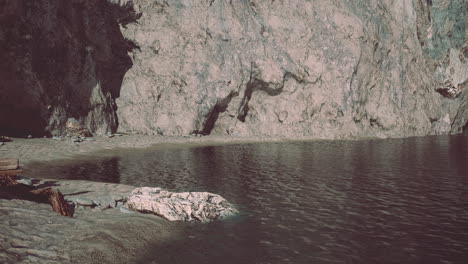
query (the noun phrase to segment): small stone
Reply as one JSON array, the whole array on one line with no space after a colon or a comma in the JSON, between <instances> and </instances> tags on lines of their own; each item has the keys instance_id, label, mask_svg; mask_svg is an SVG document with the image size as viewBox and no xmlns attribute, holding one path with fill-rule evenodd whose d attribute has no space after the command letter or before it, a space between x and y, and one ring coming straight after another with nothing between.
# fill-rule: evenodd
<instances>
[{"instance_id":1,"label":"small stone","mask_svg":"<svg viewBox=\"0 0 468 264\"><path fill-rule=\"evenodd\" d=\"M32 138L32 135L28 135L27 138L30 139Z\"/></svg>"},{"instance_id":2,"label":"small stone","mask_svg":"<svg viewBox=\"0 0 468 264\"><path fill-rule=\"evenodd\" d=\"M14 140L12 138L4 136L0 136L0 142L11 142Z\"/></svg>"},{"instance_id":3,"label":"small stone","mask_svg":"<svg viewBox=\"0 0 468 264\"><path fill-rule=\"evenodd\" d=\"M94 204L94 202L92 200L84 198L78 197L75 201L76 204L82 206L93 206Z\"/></svg>"},{"instance_id":4,"label":"small stone","mask_svg":"<svg viewBox=\"0 0 468 264\"><path fill-rule=\"evenodd\" d=\"M281 111L278 115L277 113L278 120L281 124L282 123L288 118L288 112L286 111Z\"/></svg>"},{"instance_id":5,"label":"small stone","mask_svg":"<svg viewBox=\"0 0 468 264\"><path fill-rule=\"evenodd\" d=\"M31 179L24 178L22 179L16 180L16 182L22 184L30 186L33 185L33 184Z\"/></svg>"},{"instance_id":6,"label":"small stone","mask_svg":"<svg viewBox=\"0 0 468 264\"><path fill-rule=\"evenodd\" d=\"M74 118L68 118L68 119L65 125L66 129L66 133L67 135L76 137L81 136L87 137L92 135L87 128L83 127L80 123L79 121Z\"/></svg>"},{"instance_id":7,"label":"small stone","mask_svg":"<svg viewBox=\"0 0 468 264\"><path fill-rule=\"evenodd\" d=\"M84 140L79 137L72 137L71 139L73 143L79 143L83 141Z\"/></svg>"},{"instance_id":8,"label":"small stone","mask_svg":"<svg viewBox=\"0 0 468 264\"><path fill-rule=\"evenodd\" d=\"M120 212L125 213L131 214L134 213L133 211L125 207L121 206L122 207L119 207Z\"/></svg>"},{"instance_id":9,"label":"small stone","mask_svg":"<svg viewBox=\"0 0 468 264\"><path fill-rule=\"evenodd\" d=\"M214 196L210 198L209 201L210 202L217 205L221 204L221 203L226 200L224 199L220 196Z\"/></svg>"},{"instance_id":10,"label":"small stone","mask_svg":"<svg viewBox=\"0 0 468 264\"><path fill-rule=\"evenodd\" d=\"M0 142L0 146L5 144L4 143L4 142Z\"/></svg>"}]
</instances>

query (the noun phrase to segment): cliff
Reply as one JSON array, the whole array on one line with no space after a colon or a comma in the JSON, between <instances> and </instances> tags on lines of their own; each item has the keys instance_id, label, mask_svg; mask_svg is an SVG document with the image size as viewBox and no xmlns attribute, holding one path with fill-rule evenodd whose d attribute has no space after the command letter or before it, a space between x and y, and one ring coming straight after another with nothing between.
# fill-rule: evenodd
<instances>
[{"instance_id":1,"label":"cliff","mask_svg":"<svg viewBox=\"0 0 468 264\"><path fill-rule=\"evenodd\" d=\"M186 135L191 133L326 138L391 137L468 132L468 0L365 0L361 1L277 0L224 1L220 0L133 0L36 0L6 0L0 8L0 30L0 97L0 133L23 135L64 134L68 122L75 120L84 128L95 134L117 131L167 135Z\"/></svg>"}]
</instances>

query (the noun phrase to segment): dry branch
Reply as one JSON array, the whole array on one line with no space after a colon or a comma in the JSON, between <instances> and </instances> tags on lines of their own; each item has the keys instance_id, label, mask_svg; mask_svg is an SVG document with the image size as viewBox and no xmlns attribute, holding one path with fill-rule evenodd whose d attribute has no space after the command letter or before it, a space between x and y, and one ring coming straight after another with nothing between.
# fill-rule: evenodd
<instances>
[{"instance_id":1,"label":"dry branch","mask_svg":"<svg viewBox=\"0 0 468 264\"><path fill-rule=\"evenodd\" d=\"M47 203L51 205L53 210L59 214L65 216L73 217L74 209L73 205L68 204L59 190L55 190L49 187L45 188L39 188L34 186L30 186L16 182L14 178L21 172L17 165L14 169L8 170L3 170L0 168L0 199L20 199L38 202L41 203ZM13 168L14 164L18 164L18 160L10 159L8 160L0 160L0 167L3 163L7 167Z\"/></svg>"}]
</instances>

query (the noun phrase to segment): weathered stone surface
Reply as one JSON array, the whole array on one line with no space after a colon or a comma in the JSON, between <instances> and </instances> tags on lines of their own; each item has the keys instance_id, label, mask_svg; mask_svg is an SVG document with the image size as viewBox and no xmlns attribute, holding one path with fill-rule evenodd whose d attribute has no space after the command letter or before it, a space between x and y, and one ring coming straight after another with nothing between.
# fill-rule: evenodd
<instances>
[{"instance_id":1,"label":"weathered stone surface","mask_svg":"<svg viewBox=\"0 0 468 264\"><path fill-rule=\"evenodd\" d=\"M398 137L444 133L462 133L468 121L466 87L468 83L468 44L467 40L468 0L368 0L358 1L284 0L218 1L106 0L75 1L43 0L33 1L19 0L6 2L0 13L0 42L7 44L0 54L0 93L0 133L65 134L67 118L75 118L82 127L95 134L104 134L115 131L170 135L217 134L326 138L381 137ZM448 114L452 118L449 129L439 121ZM15 118L5 114L15 110Z\"/></svg>"},{"instance_id":2,"label":"weathered stone surface","mask_svg":"<svg viewBox=\"0 0 468 264\"><path fill-rule=\"evenodd\" d=\"M443 119L433 122L432 125L430 134L433 135L442 135L447 134L450 132L451 128L451 121L449 115L447 114Z\"/></svg>"},{"instance_id":3,"label":"weathered stone surface","mask_svg":"<svg viewBox=\"0 0 468 264\"><path fill-rule=\"evenodd\" d=\"M188 134L192 132L241 135L308 136L319 138L343 138L367 136L398 137L430 134L433 130L430 120L439 120L448 114L455 117L460 108L459 94L468 78L466 58L462 45L467 39L462 21L468 20L467 1L409 1L403 0L327 1L182 1L177 4L165 1L150 2L137 0L135 4L142 15L137 24L130 24L121 31L140 48L131 55L134 65L124 77L121 96L117 100L120 130L169 135ZM446 97L435 91L448 88L452 89ZM443 128L443 134L451 131Z\"/></svg>"},{"instance_id":4,"label":"weathered stone surface","mask_svg":"<svg viewBox=\"0 0 468 264\"><path fill-rule=\"evenodd\" d=\"M459 133L463 133L464 135L468 135L468 89L465 89L460 97L461 102L462 102L456 115L452 124L451 133L455 134Z\"/></svg>"},{"instance_id":5,"label":"weathered stone surface","mask_svg":"<svg viewBox=\"0 0 468 264\"><path fill-rule=\"evenodd\" d=\"M104 197L99 197L93 200L93 203L101 209L105 209L112 208L116 207L116 201L110 197L106 196L102 196Z\"/></svg>"},{"instance_id":6,"label":"weathered stone surface","mask_svg":"<svg viewBox=\"0 0 468 264\"><path fill-rule=\"evenodd\" d=\"M87 137L91 136L91 134L88 129L87 129L80 124L75 118L68 118L65 125L65 132L66 136L74 137L71 139L75 142L80 142L83 140L80 141L80 137Z\"/></svg>"},{"instance_id":7,"label":"weathered stone surface","mask_svg":"<svg viewBox=\"0 0 468 264\"><path fill-rule=\"evenodd\" d=\"M220 196L215 194L204 192L192 192L174 193L158 188L143 187L133 190L127 201L127 207L137 211L156 214L171 221L196 221L207 222L218 219L222 219L236 214L237 210L230 203Z\"/></svg>"}]
</instances>

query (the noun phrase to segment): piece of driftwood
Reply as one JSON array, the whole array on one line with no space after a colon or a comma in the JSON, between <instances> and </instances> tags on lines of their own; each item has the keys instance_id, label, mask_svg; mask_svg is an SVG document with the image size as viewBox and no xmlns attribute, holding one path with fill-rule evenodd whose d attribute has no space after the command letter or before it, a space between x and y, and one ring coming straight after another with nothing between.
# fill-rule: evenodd
<instances>
[{"instance_id":1,"label":"piece of driftwood","mask_svg":"<svg viewBox=\"0 0 468 264\"><path fill-rule=\"evenodd\" d=\"M0 159L0 171L13 170L15 170L19 168L19 160L17 159Z\"/></svg>"},{"instance_id":2,"label":"piece of driftwood","mask_svg":"<svg viewBox=\"0 0 468 264\"><path fill-rule=\"evenodd\" d=\"M13 139L9 137L4 136L0 136L0 142L9 142L13 141Z\"/></svg>"},{"instance_id":3,"label":"piece of driftwood","mask_svg":"<svg viewBox=\"0 0 468 264\"><path fill-rule=\"evenodd\" d=\"M31 193L38 196L42 196L47 199L48 203L51 205L53 210L59 214L64 216L68 216L72 217L74 212L73 206L67 203L64 198L62 194L59 190L54 190L51 188L44 188L40 189L36 189L31 191Z\"/></svg>"},{"instance_id":4,"label":"piece of driftwood","mask_svg":"<svg viewBox=\"0 0 468 264\"><path fill-rule=\"evenodd\" d=\"M49 187L44 188L40 188L23 184L16 182L15 178L21 171L21 169L16 168L13 170L0 170L0 199L20 199L43 203L47 203L51 205L53 210L59 214L65 216L73 217L74 209L73 205L68 204L59 190L55 190ZM2 164L1 162L7 163L6 160L0 160L0 164Z\"/></svg>"}]
</instances>

